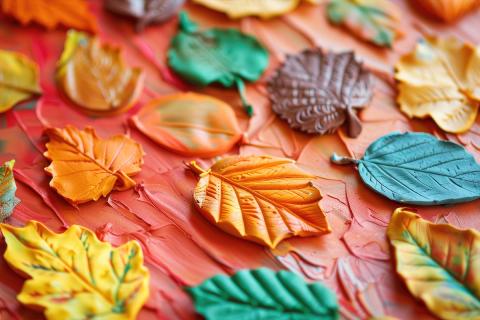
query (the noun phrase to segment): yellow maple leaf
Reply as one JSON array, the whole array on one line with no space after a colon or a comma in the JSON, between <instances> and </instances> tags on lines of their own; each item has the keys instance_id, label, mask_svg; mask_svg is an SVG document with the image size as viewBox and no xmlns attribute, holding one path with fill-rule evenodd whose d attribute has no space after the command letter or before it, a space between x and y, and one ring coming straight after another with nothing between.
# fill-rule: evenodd
<instances>
[{"instance_id":1,"label":"yellow maple leaf","mask_svg":"<svg viewBox=\"0 0 480 320\"><path fill-rule=\"evenodd\" d=\"M45 318L54 320L81 319L134 319L148 297L149 291L149 272L143 265L143 255L140 245L135 241L130 241L117 248L113 248L109 243L99 241L94 233L88 229L77 225L70 226L64 233L58 234L53 232L38 221L29 221L24 228L18 228L5 224L0 225L7 247L4 257L10 266L22 275L32 278L25 282L21 291L17 297L20 302L36 309L45 309Z\"/></svg>"},{"instance_id":2,"label":"yellow maple leaf","mask_svg":"<svg viewBox=\"0 0 480 320\"><path fill-rule=\"evenodd\" d=\"M43 155L53 161L45 170L53 176L50 185L61 195L72 203L82 203L97 199L108 194L113 190L125 190L135 186L135 181L129 177L140 172L144 153L141 145L124 135L117 135L107 139L98 138L93 128L87 128L82 131L70 125L63 129L55 128L46 129L45 133L51 140L46 144L47 150Z\"/></svg>"},{"instance_id":3,"label":"yellow maple leaf","mask_svg":"<svg viewBox=\"0 0 480 320\"><path fill-rule=\"evenodd\" d=\"M18 103L41 93L38 81L38 75L39 73L37 64L29 58L19 53L8 51L0 50L0 113L8 110Z\"/></svg>"},{"instance_id":4,"label":"yellow maple leaf","mask_svg":"<svg viewBox=\"0 0 480 320\"><path fill-rule=\"evenodd\" d=\"M269 18L289 12L293 10L297 7L301 0L231 0L227 1L223 0L195 0L193 1L215 10L226 13L231 18L239 18L247 16L258 16L264 18Z\"/></svg>"},{"instance_id":5,"label":"yellow maple leaf","mask_svg":"<svg viewBox=\"0 0 480 320\"><path fill-rule=\"evenodd\" d=\"M284 239L294 236L308 236L325 234L331 231L328 222L319 204L322 197L319 190L312 185L311 181L315 177L297 168L293 160L266 156L236 156L223 159L214 164L209 170L205 171L194 162L190 164L191 169L199 175L200 179L194 191L195 204L201 213L211 222L227 233L274 248Z\"/></svg>"},{"instance_id":6,"label":"yellow maple leaf","mask_svg":"<svg viewBox=\"0 0 480 320\"><path fill-rule=\"evenodd\" d=\"M467 131L474 123L477 115L480 98L480 52L478 48L453 38L447 39L427 38L426 40L418 43L414 51L402 57L396 65L396 71L395 78L400 82L398 86L399 94L397 99L402 111L410 117L424 118L430 116L446 132L459 133Z\"/></svg>"}]
</instances>

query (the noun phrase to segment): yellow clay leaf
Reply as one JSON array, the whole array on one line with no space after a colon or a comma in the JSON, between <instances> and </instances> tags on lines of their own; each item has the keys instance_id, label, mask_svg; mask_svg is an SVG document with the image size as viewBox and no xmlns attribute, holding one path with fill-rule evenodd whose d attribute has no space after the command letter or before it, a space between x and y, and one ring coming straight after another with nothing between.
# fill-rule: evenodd
<instances>
[{"instance_id":1,"label":"yellow clay leaf","mask_svg":"<svg viewBox=\"0 0 480 320\"><path fill-rule=\"evenodd\" d=\"M135 104L143 88L144 76L140 68L130 68L126 66L120 55L120 49L105 45L101 45L98 39L76 31L70 30L67 35L64 51L58 64L57 73L57 79L58 85L65 95L84 111L98 115L109 115L124 112Z\"/></svg>"},{"instance_id":2,"label":"yellow clay leaf","mask_svg":"<svg viewBox=\"0 0 480 320\"><path fill-rule=\"evenodd\" d=\"M37 221L29 221L24 228L18 228L5 224L0 224L7 246L4 258L12 268L23 276L31 278L25 282L21 291L17 298L20 302L35 309L44 309L45 318L55 320L87 319L121 320L134 319L149 295L149 272L143 265L143 255L140 245L135 241L130 241L117 248L113 248L109 243L99 241L94 233L88 229L77 225L70 226L64 233L56 234Z\"/></svg>"},{"instance_id":3,"label":"yellow clay leaf","mask_svg":"<svg viewBox=\"0 0 480 320\"><path fill-rule=\"evenodd\" d=\"M38 81L38 76L39 72L36 63L27 57L19 53L1 50L0 51L0 113L8 110L18 103L41 93Z\"/></svg>"},{"instance_id":4,"label":"yellow clay leaf","mask_svg":"<svg viewBox=\"0 0 480 320\"><path fill-rule=\"evenodd\" d=\"M211 222L227 233L274 248L284 239L294 236L304 236L319 235L331 232L328 222L319 204L322 197L319 190L313 186L311 181L315 177L297 168L293 160L266 156L236 156L223 159L214 164L208 171L203 170L194 161L190 165L191 169L199 175L200 179L194 191L195 204L201 213Z\"/></svg>"},{"instance_id":5,"label":"yellow clay leaf","mask_svg":"<svg viewBox=\"0 0 480 320\"><path fill-rule=\"evenodd\" d=\"M414 51L402 57L396 65L396 79L400 82L398 86L399 94L397 99L402 111L410 117L424 118L430 116L446 132L459 133L467 131L474 123L477 115L480 98L480 52L478 48L453 38L447 39L427 38L426 40L418 43Z\"/></svg>"},{"instance_id":6,"label":"yellow clay leaf","mask_svg":"<svg viewBox=\"0 0 480 320\"><path fill-rule=\"evenodd\" d=\"M231 0L227 1L223 0L195 0L193 1L215 10L226 13L231 18L239 18L247 16L258 16L262 18L269 18L289 12L296 8L300 2L300 0Z\"/></svg>"},{"instance_id":7,"label":"yellow clay leaf","mask_svg":"<svg viewBox=\"0 0 480 320\"><path fill-rule=\"evenodd\" d=\"M50 140L46 145L47 150L43 155L53 161L45 170L53 176L50 185L61 195L72 203L82 203L97 199L108 194L113 190L125 190L135 186L135 181L129 177L140 172L144 153L141 145L124 135L117 135L107 139L98 138L93 128L87 128L82 131L70 125L63 129L55 128L50 128L45 131Z\"/></svg>"}]
</instances>

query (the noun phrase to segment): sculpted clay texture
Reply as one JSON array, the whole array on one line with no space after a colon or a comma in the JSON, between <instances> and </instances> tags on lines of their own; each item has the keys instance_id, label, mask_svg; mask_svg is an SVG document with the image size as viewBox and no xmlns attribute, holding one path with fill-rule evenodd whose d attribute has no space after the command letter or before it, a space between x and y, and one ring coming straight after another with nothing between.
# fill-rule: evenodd
<instances>
[{"instance_id":1,"label":"sculpted clay texture","mask_svg":"<svg viewBox=\"0 0 480 320\"><path fill-rule=\"evenodd\" d=\"M232 276L241 269L269 268L274 271L287 270L296 273L309 283L320 282L336 294L340 314L346 319L366 319L388 315L403 319L435 319L427 306L416 299L396 272L392 247L386 236L392 213L399 205L367 187L353 168L335 165L330 162L332 153L360 160L374 141L393 131L422 131L462 145L479 161L480 157L480 121L477 115L470 130L461 133L445 133L430 119L409 119L395 103L394 65L400 57L413 50L422 32L439 36L453 35L471 43L479 43L480 12L473 12L452 27L427 19L405 1L394 1L405 24L404 37L394 41L392 49L379 48L354 37L344 28L332 25L326 17L327 4L315 5L305 2L286 15L268 20L255 19L229 20L227 16L190 2L183 7L202 28L235 28L255 37L268 50L270 61L264 77L255 82L245 84L245 92L255 112L250 119L243 110L241 99L236 90L209 86L198 90L230 105L237 118L239 130L245 135L244 143L236 144L223 156L265 155L296 160L296 166L313 177L312 184L321 191L322 198L319 203L332 232L321 236L291 237L280 242L274 249L231 235L210 222L195 208L193 196L198 177L184 166L194 160L202 169L207 169L220 159L185 156L162 146L132 125L130 118L149 102L165 95L192 88L167 67L167 52L172 38L178 31L178 19L151 26L138 35L127 20L117 19L103 9L98 1L90 1L89 8L99 21L99 37L103 43L121 44L127 65L142 67L145 77L145 89L139 97L139 103L123 113L102 117L92 117L82 113L64 97L60 97L54 81L57 62L64 48L65 30L43 32L41 28L21 28L12 19L0 19L0 46L2 50L19 51L31 59L40 67L39 80L43 95L34 102L21 103L0 116L0 164L15 158L14 172L17 188L16 197L21 199L7 223L21 227L29 220L37 220L58 234L75 224L91 229L100 240L119 246L136 239L143 251L145 265L150 274L149 298L137 314L139 320L168 319L198 319L193 301L183 287L196 287L216 275ZM372 75L375 83L369 107L358 111L357 116L362 124L362 132L355 138L348 136L346 125L329 135L307 134L293 129L273 112L265 82L290 55L316 47L335 52L355 51L355 56ZM98 199L73 206L49 186L51 178L44 170L51 162L43 156L47 139L42 134L45 128L64 128L69 124L81 130L90 125L102 139L123 134L140 144L145 153L141 171L130 177L135 184L132 188L119 188ZM12 272L5 259L0 258L0 318L40 319L41 313L28 309L15 299L26 279ZM460 229L480 229L479 199L468 203L417 208L422 219L437 223L449 223Z\"/></svg>"}]
</instances>

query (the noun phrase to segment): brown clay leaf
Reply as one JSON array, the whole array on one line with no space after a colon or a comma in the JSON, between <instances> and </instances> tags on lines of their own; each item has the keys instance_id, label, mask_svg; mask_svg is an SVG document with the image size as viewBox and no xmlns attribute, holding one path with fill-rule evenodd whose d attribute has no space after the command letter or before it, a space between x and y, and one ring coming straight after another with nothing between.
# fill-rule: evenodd
<instances>
[{"instance_id":1,"label":"brown clay leaf","mask_svg":"<svg viewBox=\"0 0 480 320\"><path fill-rule=\"evenodd\" d=\"M345 52L337 54L332 52L324 53L319 48L305 50L299 54L287 57L286 61L274 74L268 82L268 90L273 104L272 108L280 117L288 121L290 127L309 133L327 134L335 132L343 123L347 122L349 136L356 137L361 133L361 124L354 110L363 108L368 104L372 96L373 81L370 73L356 60L353 52Z\"/></svg>"},{"instance_id":2,"label":"brown clay leaf","mask_svg":"<svg viewBox=\"0 0 480 320\"><path fill-rule=\"evenodd\" d=\"M134 18L137 22L136 27L137 31L142 31L147 25L155 23L162 23L172 17L183 4L186 0L106 0L104 4L107 9L114 13Z\"/></svg>"},{"instance_id":3,"label":"brown clay leaf","mask_svg":"<svg viewBox=\"0 0 480 320\"><path fill-rule=\"evenodd\" d=\"M227 233L274 248L284 239L294 236L308 236L324 234L330 232L329 224L319 204L322 197L319 190L312 185L311 181L315 177L297 168L293 160L268 156L236 156L223 159L217 162L209 170L203 170L193 161L190 165L191 169L201 177L194 191L195 204L200 212L211 222Z\"/></svg>"},{"instance_id":4,"label":"brown clay leaf","mask_svg":"<svg viewBox=\"0 0 480 320\"><path fill-rule=\"evenodd\" d=\"M80 130L72 126L68 126L64 129L54 128L47 128L45 134L51 139L46 145L47 150L43 156L53 161L45 170L53 176L49 185L70 202L77 204L99 199L102 196L108 195L112 190L126 190L136 185L135 181L129 178L140 171L144 153L141 145L124 135L118 135L105 139L98 138L94 129L88 128Z\"/></svg>"}]
</instances>

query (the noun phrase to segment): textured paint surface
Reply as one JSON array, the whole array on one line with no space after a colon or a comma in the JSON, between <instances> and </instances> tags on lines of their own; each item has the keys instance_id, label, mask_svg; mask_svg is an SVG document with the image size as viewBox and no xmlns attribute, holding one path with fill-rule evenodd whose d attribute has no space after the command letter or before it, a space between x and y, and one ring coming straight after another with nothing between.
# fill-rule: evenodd
<instances>
[{"instance_id":1,"label":"textured paint surface","mask_svg":"<svg viewBox=\"0 0 480 320\"><path fill-rule=\"evenodd\" d=\"M138 112L132 119L133 124L143 133L160 145L180 154L188 156L209 157L225 154L243 137L233 109L223 101L210 96L190 93L168 95L151 101Z\"/></svg>"},{"instance_id":2,"label":"textured paint surface","mask_svg":"<svg viewBox=\"0 0 480 320\"><path fill-rule=\"evenodd\" d=\"M3 221L7 218L12 214L13 210L19 201L15 196L16 191L17 189L13 173L14 160L10 160L0 167L0 220Z\"/></svg>"},{"instance_id":3,"label":"textured paint surface","mask_svg":"<svg viewBox=\"0 0 480 320\"><path fill-rule=\"evenodd\" d=\"M64 233L56 234L37 221L30 221L24 228L18 228L4 224L0 225L7 247L4 257L10 266L21 274L27 275L31 278L25 282L17 299L25 305L44 308L46 319L80 319L96 317L110 320L134 319L148 297L149 272L143 265L143 255L140 245L134 240L114 249L108 242L101 242L91 230L75 225L70 227Z\"/></svg>"},{"instance_id":4,"label":"textured paint surface","mask_svg":"<svg viewBox=\"0 0 480 320\"><path fill-rule=\"evenodd\" d=\"M447 141L442 141L431 135L423 133L393 133L384 136L372 143L367 149L363 157L358 160L332 155L332 162L340 164L355 163L358 167L361 178L369 187L390 199L401 203L423 205L431 205L448 204L471 201L480 198L480 166L471 155L460 145Z\"/></svg>"},{"instance_id":5,"label":"textured paint surface","mask_svg":"<svg viewBox=\"0 0 480 320\"><path fill-rule=\"evenodd\" d=\"M449 22L459 18L480 5L480 0L418 0L418 5L422 7L432 15L444 21Z\"/></svg>"},{"instance_id":6,"label":"textured paint surface","mask_svg":"<svg viewBox=\"0 0 480 320\"><path fill-rule=\"evenodd\" d=\"M230 320L249 319L265 320L270 319L299 320L309 320L313 319L334 320L339 319L338 304L335 294L320 283L307 284L301 277L292 272L282 270L277 272L264 268L252 270L242 270L230 277L223 275L216 276L208 279L198 286L187 289L194 300L197 311L208 320L215 320L226 319Z\"/></svg>"},{"instance_id":7,"label":"textured paint surface","mask_svg":"<svg viewBox=\"0 0 480 320\"><path fill-rule=\"evenodd\" d=\"M258 16L264 18L269 18L286 13L296 8L301 0L232 0L228 1L220 0L193 0L196 2L214 10L226 13L230 18L239 18L249 16Z\"/></svg>"},{"instance_id":8,"label":"textured paint surface","mask_svg":"<svg viewBox=\"0 0 480 320\"><path fill-rule=\"evenodd\" d=\"M210 86L200 92L223 100L234 108L241 128L249 142L231 150L228 154L265 154L296 159L297 165L316 176L313 183L322 190L321 206L327 216L332 229L331 234L315 237L285 239L273 252L265 247L231 236L209 223L193 206L192 193L198 179L186 169L183 162L192 161L160 147L129 124L128 120L136 111L134 107L125 113L107 118L88 117L59 97L54 84L55 67L63 49L66 33L60 29L48 33L40 28L21 28L10 19L0 19L0 45L1 49L21 51L41 66L40 80L44 96L30 109L19 106L0 116L1 163L13 159L18 198L22 200L8 220L9 224L23 225L30 219L39 220L57 233L72 224L82 225L96 232L100 238L118 246L134 238L140 242L151 277L149 299L138 315L138 320L171 319L198 319L190 298L183 290L183 285L194 286L219 273L233 275L237 270L267 267L275 270L286 269L299 273L306 281L320 281L337 293L341 315L347 319L364 319L389 315L402 320L420 319L431 320L435 319L425 306L412 297L395 272L385 232L391 215L398 204L370 190L352 169L330 164L329 158L334 152L359 159L371 143L380 137L393 131L421 130L463 145L480 160L480 121L479 117L470 131L462 134L445 134L430 120L408 120L396 105L393 67L399 56L413 49L421 32L441 36L454 35L465 41L479 43L480 11L467 16L454 26L446 26L423 18L417 10L402 0L393 0L400 8L405 26L405 37L395 42L392 50L381 49L353 37L347 30L331 25L326 18L326 5L301 4L296 10L276 19L265 21L259 19L229 20L226 16L190 2L183 8L203 27L236 28L259 39L269 50L271 63L264 76L269 77L285 56L316 46L337 51L354 50L358 56L375 75L375 89L371 105L358 114L364 128L357 139L349 138L342 129L331 135L309 136L290 129L287 124L272 113L264 81L245 84L249 99L255 108L255 115L248 120L236 91ZM134 177L137 187L123 192L114 191L104 198L73 207L47 185L51 179L43 172L48 162L43 156L45 141L41 134L46 126L64 128L68 123L80 128L93 125L101 138L127 133L142 146L146 153L141 173ZM92 12L98 17L101 41L123 45L125 59L129 64L143 67L146 76L145 89L140 98L141 106L154 98L185 88L185 84L170 72L166 64L166 52L171 38L177 31L177 21L173 20L161 25L153 25L140 34L135 33L130 23L103 10L99 1L90 1ZM26 308L15 299L24 280L10 270L4 260L0 258L0 316L10 319L40 319L42 314ZM478 214L480 200L468 203L419 209L419 214L432 221L450 223L458 227L480 229ZM209 168L215 159L196 160L204 168Z\"/></svg>"},{"instance_id":9,"label":"textured paint surface","mask_svg":"<svg viewBox=\"0 0 480 320\"><path fill-rule=\"evenodd\" d=\"M472 320L480 318L480 276L478 272L480 268L480 233L473 229L461 230L447 224L433 224L423 219L415 213L405 208L398 208L394 213L388 227L388 237L393 247L396 261L396 269L400 276L405 282L411 294L425 303L431 311L441 319L450 320L460 319L465 320Z\"/></svg>"}]
</instances>

